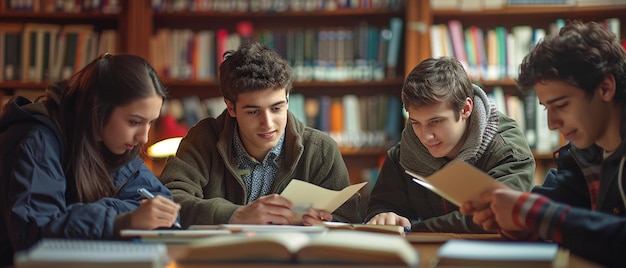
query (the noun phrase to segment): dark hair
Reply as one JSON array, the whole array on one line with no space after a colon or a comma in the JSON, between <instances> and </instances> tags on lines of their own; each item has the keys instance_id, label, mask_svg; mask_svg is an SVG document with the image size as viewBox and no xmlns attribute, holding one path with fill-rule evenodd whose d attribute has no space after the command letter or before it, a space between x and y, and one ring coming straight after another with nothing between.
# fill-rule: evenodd
<instances>
[{"instance_id":1,"label":"dark hair","mask_svg":"<svg viewBox=\"0 0 626 268\"><path fill-rule=\"evenodd\" d=\"M525 56L520 66L520 72L516 81L520 89L525 91L531 89L539 82L554 80L562 81L572 86L583 89L588 97L592 96L594 91L599 85L607 74L613 74L616 82L616 94L614 99L617 103L623 101L626 78L625 72L626 62L626 52L616 36L601 24L593 22L584 23L574 20L561 29L558 34L548 35L533 48L529 54Z\"/></svg>"},{"instance_id":2,"label":"dark hair","mask_svg":"<svg viewBox=\"0 0 626 268\"><path fill-rule=\"evenodd\" d=\"M64 169L69 178L69 187L75 187L79 203L96 201L104 196L112 196L117 192L109 173L115 168L127 163L137 156L141 148L137 147L130 152L120 156L111 153L101 141L102 130L116 107L125 105L137 100L150 97L156 94L160 96L165 100L166 92L155 71L148 62L140 57L132 55L113 55L106 53L90 63L67 80L62 81L50 86L46 93L46 106L54 119L58 123L65 140L65 150Z\"/></svg>"},{"instance_id":3,"label":"dark hair","mask_svg":"<svg viewBox=\"0 0 626 268\"><path fill-rule=\"evenodd\" d=\"M428 58L418 64L407 76L404 83L401 94L401 98L405 109L443 102L449 102L455 110L455 116L458 118L465 103L466 97L474 98L474 93L472 84L465 70L459 61L450 57Z\"/></svg>"},{"instance_id":4,"label":"dark hair","mask_svg":"<svg viewBox=\"0 0 626 268\"><path fill-rule=\"evenodd\" d=\"M242 93L268 89L280 89L285 88L288 95L292 87L292 71L286 60L281 57L279 53L272 49L266 47L257 42L247 42L239 46L238 50L234 51L227 51L224 55L224 59L219 68L220 89L224 98L236 104L238 95Z\"/></svg>"}]
</instances>

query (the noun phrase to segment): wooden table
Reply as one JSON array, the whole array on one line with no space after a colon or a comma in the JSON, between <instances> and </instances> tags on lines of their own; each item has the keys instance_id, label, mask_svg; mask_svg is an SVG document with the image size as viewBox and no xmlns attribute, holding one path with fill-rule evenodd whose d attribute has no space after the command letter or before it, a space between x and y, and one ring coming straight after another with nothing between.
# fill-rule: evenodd
<instances>
[{"instance_id":1,"label":"wooden table","mask_svg":"<svg viewBox=\"0 0 626 268\"><path fill-rule=\"evenodd\" d=\"M498 234L443 234L421 233L408 233L406 238L410 241L424 241L422 242L412 242L412 246L419 252L420 262L419 268L430 268L436 256L437 251L444 241L451 238L460 239L495 240L502 239ZM168 268L187 268L210 267L222 267L235 268L239 267L246 268L272 268L277 267L281 268L296 267L306 267L310 268L317 267L321 268L338 267L348 267L345 265L324 265L302 264L279 264L275 263L253 264L204 264L200 265L194 264L182 264L176 263L177 256L181 255L185 248L185 244L168 244L168 252L173 262L168 265ZM561 250L560 255L563 259L558 267L601 267L601 266L580 257L571 254L566 250ZM380 267L378 266L352 265L351 267Z\"/></svg>"}]
</instances>

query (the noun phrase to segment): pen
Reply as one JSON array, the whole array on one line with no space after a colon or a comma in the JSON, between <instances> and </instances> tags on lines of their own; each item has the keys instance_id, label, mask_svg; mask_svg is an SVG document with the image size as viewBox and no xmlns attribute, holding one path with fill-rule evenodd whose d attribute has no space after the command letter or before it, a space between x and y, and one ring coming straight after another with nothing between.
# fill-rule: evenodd
<instances>
[{"instance_id":1,"label":"pen","mask_svg":"<svg viewBox=\"0 0 626 268\"><path fill-rule=\"evenodd\" d=\"M140 195L147 199L153 199L155 196L144 188L139 188L137 191ZM175 221L173 225L178 228L181 228L181 226L178 221Z\"/></svg>"}]
</instances>

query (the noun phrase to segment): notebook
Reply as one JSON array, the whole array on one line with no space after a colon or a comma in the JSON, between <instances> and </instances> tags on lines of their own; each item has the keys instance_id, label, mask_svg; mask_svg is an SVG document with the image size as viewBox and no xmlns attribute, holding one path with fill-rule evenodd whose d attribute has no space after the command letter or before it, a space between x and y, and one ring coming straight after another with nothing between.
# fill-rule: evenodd
<instances>
[{"instance_id":1,"label":"notebook","mask_svg":"<svg viewBox=\"0 0 626 268\"><path fill-rule=\"evenodd\" d=\"M165 267L169 261L166 245L162 244L146 244L123 241L106 241L84 240L56 239L43 239L27 250L17 252L14 257L14 264L16 268L47 267L58 268L73 267L85 267L148 268Z\"/></svg>"}]
</instances>

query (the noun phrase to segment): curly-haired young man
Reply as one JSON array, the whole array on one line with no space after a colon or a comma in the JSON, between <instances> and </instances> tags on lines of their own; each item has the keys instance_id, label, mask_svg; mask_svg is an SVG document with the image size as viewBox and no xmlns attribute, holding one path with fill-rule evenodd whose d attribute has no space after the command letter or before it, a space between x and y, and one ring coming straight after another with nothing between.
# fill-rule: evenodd
<instances>
[{"instance_id":1,"label":"curly-haired young man","mask_svg":"<svg viewBox=\"0 0 626 268\"><path fill-rule=\"evenodd\" d=\"M192 127L182 141L175 156L169 158L160 178L172 192L175 201L181 205L181 223L184 227L196 224L222 224L226 223L253 224L301 224L310 225L325 221L361 222L357 208L358 194L332 213L310 209L300 217L292 209L292 204L279 194L294 177L329 189L338 190L350 185L348 172L335 141L322 132L306 126L288 111L288 99L293 80L290 66L277 52L256 42L249 42L241 45L237 51L228 51L219 69L220 89L227 107L218 118L206 118Z\"/></svg>"},{"instance_id":2,"label":"curly-haired young man","mask_svg":"<svg viewBox=\"0 0 626 268\"><path fill-rule=\"evenodd\" d=\"M535 187L530 194L509 190L501 190L483 193L483 201L491 203L489 209L475 210L470 203L463 204L461 212L473 215L473 221L482 225L485 229L498 230L509 237L519 239L538 239L554 241L578 255L608 266L623 266L626 249L626 199L623 172L626 156L624 102L626 83L626 53L619 40L605 26L593 22L585 23L574 21L565 26L558 34L546 36L524 59L521 65L518 86L523 89L534 88L541 103L547 109L549 129L558 129L569 142L555 154L557 168L549 171L542 186Z\"/></svg>"}]
</instances>

